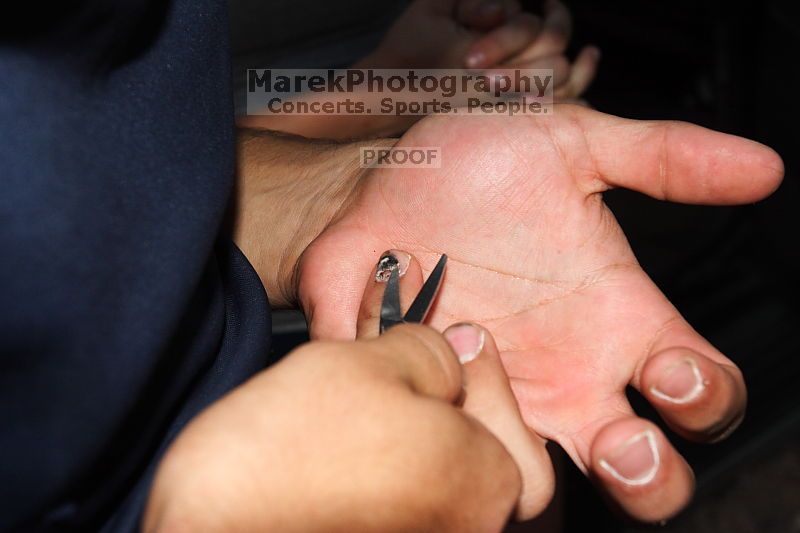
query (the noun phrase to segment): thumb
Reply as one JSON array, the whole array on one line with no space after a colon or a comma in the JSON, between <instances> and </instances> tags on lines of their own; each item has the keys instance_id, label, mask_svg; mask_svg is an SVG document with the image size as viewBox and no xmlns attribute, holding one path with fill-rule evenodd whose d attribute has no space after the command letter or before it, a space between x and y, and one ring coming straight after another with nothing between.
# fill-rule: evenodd
<instances>
[{"instance_id":1,"label":"thumb","mask_svg":"<svg viewBox=\"0 0 800 533\"><path fill-rule=\"evenodd\" d=\"M552 464L543 439L529 430L521 416L493 338L487 330L474 324L460 323L445 329L444 336L458 356L462 364L465 392L464 410L478 420L502 442L517 464L522 479L523 487L517 507L517 519L524 520L532 518L542 512L552 498L555 484Z\"/></svg>"},{"instance_id":2,"label":"thumb","mask_svg":"<svg viewBox=\"0 0 800 533\"><path fill-rule=\"evenodd\" d=\"M731 205L757 201L769 195L779 186L784 174L783 162L776 152L765 145L743 138L710 130L691 124L669 121L635 121L607 115L580 107L560 105L559 116L568 116L578 126L594 165L594 172L584 173L592 176L588 189L593 192L602 192L611 187L622 187L637 191L658 199L691 204Z\"/></svg>"}]
</instances>

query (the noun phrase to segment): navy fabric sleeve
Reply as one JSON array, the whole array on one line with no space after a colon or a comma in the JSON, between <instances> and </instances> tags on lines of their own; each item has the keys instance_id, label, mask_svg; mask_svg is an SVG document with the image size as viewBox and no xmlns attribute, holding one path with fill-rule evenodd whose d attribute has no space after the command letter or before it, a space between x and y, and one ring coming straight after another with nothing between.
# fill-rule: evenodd
<instances>
[{"instance_id":1,"label":"navy fabric sleeve","mask_svg":"<svg viewBox=\"0 0 800 533\"><path fill-rule=\"evenodd\" d=\"M81 54L78 45L55 47L39 38L0 40L0 384L0 530L135 531L155 463L169 441L194 414L265 365L269 338L269 310L263 288L247 260L230 242L223 227L234 178L234 146L225 3L212 0L178 0L161 12L157 33L124 61L97 65L85 61L104 54ZM127 44L134 36L127 30L115 36ZM105 27L102 36L114 39L115 32Z\"/></svg>"}]
</instances>

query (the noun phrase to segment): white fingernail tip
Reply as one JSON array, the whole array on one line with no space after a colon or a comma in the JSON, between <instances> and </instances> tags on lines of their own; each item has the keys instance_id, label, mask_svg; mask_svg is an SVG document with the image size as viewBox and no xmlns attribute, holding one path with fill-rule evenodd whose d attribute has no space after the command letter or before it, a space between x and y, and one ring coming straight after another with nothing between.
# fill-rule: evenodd
<instances>
[{"instance_id":1,"label":"white fingernail tip","mask_svg":"<svg viewBox=\"0 0 800 533\"><path fill-rule=\"evenodd\" d=\"M694 360L689 357L676 364L688 364L693 375L694 381L693 387L685 394L679 397L675 397L667 394L658 389L656 385L650 386L650 391L653 396L672 403L679 404L685 404L691 402L700 396L705 389L708 382L703 377L698 366Z\"/></svg>"},{"instance_id":2,"label":"white fingernail tip","mask_svg":"<svg viewBox=\"0 0 800 533\"><path fill-rule=\"evenodd\" d=\"M476 359L483 349L485 341L485 335L483 330L478 330L478 340L476 345L473 349L467 350L463 353L459 353L458 357L461 364L466 364Z\"/></svg>"},{"instance_id":3,"label":"white fingernail tip","mask_svg":"<svg viewBox=\"0 0 800 533\"><path fill-rule=\"evenodd\" d=\"M603 459L599 460L599 465L616 479L624 484L632 486L639 486L648 484L654 479L658 471L660 464L660 456L657 447L655 433L651 430L647 430L631 437L620 446L615 454L616 458L624 460L626 451L630 449L644 439L651 458L652 465L640 474L633 477L626 476L620 473L610 462ZM614 463L619 461L611 460Z\"/></svg>"}]
</instances>

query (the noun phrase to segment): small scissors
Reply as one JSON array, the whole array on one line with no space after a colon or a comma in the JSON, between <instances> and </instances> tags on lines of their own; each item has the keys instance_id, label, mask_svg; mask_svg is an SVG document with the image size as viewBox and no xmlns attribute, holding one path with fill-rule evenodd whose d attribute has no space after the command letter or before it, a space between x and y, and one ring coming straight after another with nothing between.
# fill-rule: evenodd
<instances>
[{"instance_id":1,"label":"small scissors","mask_svg":"<svg viewBox=\"0 0 800 533\"><path fill-rule=\"evenodd\" d=\"M404 316L403 317L400 305L399 282L399 268L393 268L387 281L382 300L380 318L380 329L379 333L383 333L393 326L403 323L419 323L423 322L440 288L447 260L447 256L443 254L439 260Z\"/></svg>"}]
</instances>

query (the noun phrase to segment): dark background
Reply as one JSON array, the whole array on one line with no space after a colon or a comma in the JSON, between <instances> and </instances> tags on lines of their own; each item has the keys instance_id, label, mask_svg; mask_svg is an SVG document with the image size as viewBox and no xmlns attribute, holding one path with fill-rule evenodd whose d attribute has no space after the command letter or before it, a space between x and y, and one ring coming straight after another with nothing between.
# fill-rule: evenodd
<instances>
[{"instance_id":1,"label":"dark background","mask_svg":"<svg viewBox=\"0 0 800 533\"><path fill-rule=\"evenodd\" d=\"M758 140L775 148L786 161L786 182L772 198L758 204L733 208L682 206L655 201L627 191L613 191L606 196L644 268L694 326L741 367L748 382L750 396L747 420L729 440L713 446L693 445L670 435L697 473L697 496L691 507L666 525L650 526L668 532L787 533L800 530L800 362L798 346L798 215L798 119L800 9L798 0L754 2L713 0L627 1L566 0L574 15L573 56L582 45L597 44L603 53L598 76L585 98L598 110L630 118L684 120ZM232 0L233 40L239 66L258 57L255 67L274 66L312 66L343 66L373 45L398 8L397 2L316 3L326 14L316 17L307 0L277 3ZM563 518L566 532L640 531L650 528L628 522L608 507L588 481L565 460L560 489L565 493ZM282 354L306 338L296 315L276 314L274 350ZM274 30L264 42L264 26L254 26L255 4L270 5ZM645 403L631 394L636 411L657 419ZM540 1L530 1L527 7L537 11ZM534 527L515 527L513 531L535 531ZM357 9L345 9L348 4L360 4Z\"/></svg>"}]
</instances>

